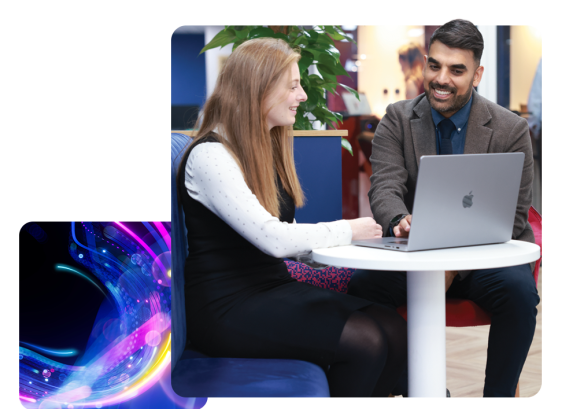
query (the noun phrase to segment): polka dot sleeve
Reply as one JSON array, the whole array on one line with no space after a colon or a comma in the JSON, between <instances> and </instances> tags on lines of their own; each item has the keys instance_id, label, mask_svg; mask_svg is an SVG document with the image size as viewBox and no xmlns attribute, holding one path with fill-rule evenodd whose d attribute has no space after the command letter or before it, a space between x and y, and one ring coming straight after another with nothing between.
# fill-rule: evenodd
<instances>
[{"instance_id":1,"label":"polka dot sleeve","mask_svg":"<svg viewBox=\"0 0 584 409\"><path fill-rule=\"evenodd\" d=\"M352 233L349 223L344 220L326 223L310 224L288 224L271 215L261 204L248 187L236 162L221 143L202 143L191 151L186 166L185 183L189 196L198 201L219 217L243 237L265 253L275 257L291 257L316 249L351 244Z\"/></svg>"}]
</instances>

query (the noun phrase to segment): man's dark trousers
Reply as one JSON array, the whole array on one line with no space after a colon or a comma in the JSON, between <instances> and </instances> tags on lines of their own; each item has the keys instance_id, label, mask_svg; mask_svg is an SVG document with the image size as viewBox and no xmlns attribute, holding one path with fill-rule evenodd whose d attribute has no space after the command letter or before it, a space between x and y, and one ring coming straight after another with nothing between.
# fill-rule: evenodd
<instances>
[{"instance_id":1,"label":"man's dark trousers","mask_svg":"<svg viewBox=\"0 0 584 409\"><path fill-rule=\"evenodd\" d=\"M492 313L491 326L489 334L484 397L513 397L528 352L533 338L536 324L537 306L540 300L529 263L518 266L473 271L463 280L455 279L447 292L445 297L470 299L487 311ZM407 286L407 274L403 272L357 270L349 283L348 294L364 298L394 308L406 304ZM396 390L394 394L402 394L407 391L407 372L401 379L402 390Z\"/></svg>"}]
</instances>

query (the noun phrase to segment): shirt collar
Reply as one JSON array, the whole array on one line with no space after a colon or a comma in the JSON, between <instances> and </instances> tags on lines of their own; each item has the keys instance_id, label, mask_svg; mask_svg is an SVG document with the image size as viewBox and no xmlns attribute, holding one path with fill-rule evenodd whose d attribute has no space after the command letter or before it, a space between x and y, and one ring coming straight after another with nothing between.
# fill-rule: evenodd
<instances>
[{"instance_id":1,"label":"shirt collar","mask_svg":"<svg viewBox=\"0 0 584 409\"><path fill-rule=\"evenodd\" d=\"M458 130L462 129L466 124L468 120L472 103L472 92L471 97L467 103L458 111L453 115L450 119ZM446 118L433 108L431 108L431 112L433 121L436 127L442 120Z\"/></svg>"}]
</instances>

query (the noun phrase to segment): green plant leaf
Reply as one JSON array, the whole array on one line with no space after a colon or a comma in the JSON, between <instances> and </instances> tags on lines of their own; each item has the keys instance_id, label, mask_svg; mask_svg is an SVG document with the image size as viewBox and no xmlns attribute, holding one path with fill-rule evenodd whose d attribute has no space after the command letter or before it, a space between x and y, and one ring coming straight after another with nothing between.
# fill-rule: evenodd
<instances>
[{"instance_id":1,"label":"green plant leaf","mask_svg":"<svg viewBox=\"0 0 584 409\"><path fill-rule=\"evenodd\" d=\"M235 31L236 36L238 40L244 39L244 40L248 38L249 33L255 28L258 26L234 26L233 28Z\"/></svg>"},{"instance_id":2,"label":"green plant leaf","mask_svg":"<svg viewBox=\"0 0 584 409\"><path fill-rule=\"evenodd\" d=\"M311 54L309 53L304 53L303 51L302 56L298 63L300 74L304 73L313 62L314 60Z\"/></svg>"},{"instance_id":3,"label":"green plant leaf","mask_svg":"<svg viewBox=\"0 0 584 409\"><path fill-rule=\"evenodd\" d=\"M326 32L321 33L323 34L319 34L319 36L317 39L317 43L329 45L334 46L334 42L329 35L328 36Z\"/></svg>"},{"instance_id":4,"label":"green plant leaf","mask_svg":"<svg viewBox=\"0 0 584 409\"><path fill-rule=\"evenodd\" d=\"M309 44L313 44L317 41L320 34L315 31L315 30L312 29L310 30L305 31L305 35L307 36L308 42Z\"/></svg>"},{"instance_id":5,"label":"green plant leaf","mask_svg":"<svg viewBox=\"0 0 584 409\"><path fill-rule=\"evenodd\" d=\"M294 46L304 45L308 45L308 38L306 35L302 34L295 39L293 43Z\"/></svg>"},{"instance_id":6,"label":"green plant leaf","mask_svg":"<svg viewBox=\"0 0 584 409\"><path fill-rule=\"evenodd\" d=\"M340 53L333 44L328 43L319 41L313 44L311 44L305 47L308 50L314 55L316 60L321 60L323 53L325 53L333 57L333 59L326 63L329 64L340 63ZM321 37L326 36L324 33Z\"/></svg>"},{"instance_id":7,"label":"green plant leaf","mask_svg":"<svg viewBox=\"0 0 584 409\"><path fill-rule=\"evenodd\" d=\"M336 76L331 67L325 64L320 64L320 63L316 65L319 71L323 76L323 78L325 74L331 76L336 80Z\"/></svg>"},{"instance_id":8,"label":"green plant leaf","mask_svg":"<svg viewBox=\"0 0 584 409\"><path fill-rule=\"evenodd\" d=\"M250 31L249 36L250 39L262 37L274 37L276 33L271 29L267 27L260 26Z\"/></svg>"},{"instance_id":9,"label":"green plant leaf","mask_svg":"<svg viewBox=\"0 0 584 409\"><path fill-rule=\"evenodd\" d=\"M353 94L360 102L360 97L358 92L350 87L347 86L343 84L338 84L346 90Z\"/></svg>"},{"instance_id":10,"label":"green plant leaf","mask_svg":"<svg viewBox=\"0 0 584 409\"><path fill-rule=\"evenodd\" d=\"M327 52L324 52L320 54L318 61L319 64L323 64L329 66L331 69L336 65L337 61L332 55Z\"/></svg>"},{"instance_id":11,"label":"green plant leaf","mask_svg":"<svg viewBox=\"0 0 584 409\"><path fill-rule=\"evenodd\" d=\"M200 54L210 49L220 47L222 48L227 45L234 42L237 37L234 29L224 29L217 34L201 51Z\"/></svg>"},{"instance_id":12,"label":"green plant leaf","mask_svg":"<svg viewBox=\"0 0 584 409\"><path fill-rule=\"evenodd\" d=\"M326 105L326 100L324 97L324 93L322 89L320 88L310 88L307 92L308 101L311 101L310 105L314 105L311 109L307 109L309 112L313 110L316 105Z\"/></svg>"},{"instance_id":13,"label":"green plant leaf","mask_svg":"<svg viewBox=\"0 0 584 409\"><path fill-rule=\"evenodd\" d=\"M321 53L318 61L319 65L322 64L327 66L333 75L344 75L349 76L348 74L340 64L338 59L328 53Z\"/></svg>"},{"instance_id":14,"label":"green plant leaf","mask_svg":"<svg viewBox=\"0 0 584 409\"><path fill-rule=\"evenodd\" d=\"M344 39L345 37L343 34L339 33L335 27L333 26L324 26L324 30L331 36L333 40L337 40L339 41Z\"/></svg>"},{"instance_id":15,"label":"green plant leaf","mask_svg":"<svg viewBox=\"0 0 584 409\"><path fill-rule=\"evenodd\" d=\"M324 85L323 83L323 88L333 94L338 95L339 95L337 91L336 90L336 84L329 83L325 83Z\"/></svg>"},{"instance_id":16,"label":"green plant leaf","mask_svg":"<svg viewBox=\"0 0 584 409\"><path fill-rule=\"evenodd\" d=\"M283 33L274 33L273 37L276 38L284 40L285 42L289 44L288 37Z\"/></svg>"},{"instance_id":17,"label":"green plant leaf","mask_svg":"<svg viewBox=\"0 0 584 409\"><path fill-rule=\"evenodd\" d=\"M329 47L325 52L333 57L338 64L340 64L340 54L339 50L335 47Z\"/></svg>"},{"instance_id":18,"label":"green plant leaf","mask_svg":"<svg viewBox=\"0 0 584 409\"><path fill-rule=\"evenodd\" d=\"M301 75L301 85L304 89L306 91L311 88L312 88L312 84L311 84L307 74L305 71L305 75Z\"/></svg>"},{"instance_id":19,"label":"green plant leaf","mask_svg":"<svg viewBox=\"0 0 584 409\"><path fill-rule=\"evenodd\" d=\"M341 142L342 148L346 149L353 157L353 150L351 145L347 139L343 138L341 138Z\"/></svg>"},{"instance_id":20,"label":"green plant leaf","mask_svg":"<svg viewBox=\"0 0 584 409\"><path fill-rule=\"evenodd\" d=\"M336 75L327 73L320 70L319 71L319 72L324 80L325 82L335 84L336 86L337 82Z\"/></svg>"},{"instance_id":21,"label":"green plant leaf","mask_svg":"<svg viewBox=\"0 0 584 409\"><path fill-rule=\"evenodd\" d=\"M312 112L317 118L324 118L334 122L338 122L338 120L334 113L331 111L325 106L316 106Z\"/></svg>"},{"instance_id":22,"label":"green plant leaf","mask_svg":"<svg viewBox=\"0 0 584 409\"><path fill-rule=\"evenodd\" d=\"M308 78L310 82L311 86L320 86L326 82L319 76L315 74L310 74L308 77Z\"/></svg>"},{"instance_id":23,"label":"green plant leaf","mask_svg":"<svg viewBox=\"0 0 584 409\"><path fill-rule=\"evenodd\" d=\"M247 41L247 38L243 38L239 40L237 40L234 44L233 42L233 46L232 51L233 51L244 42Z\"/></svg>"},{"instance_id":24,"label":"green plant leaf","mask_svg":"<svg viewBox=\"0 0 584 409\"><path fill-rule=\"evenodd\" d=\"M305 111L310 112L318 105L319 101L318 97L314 95L308 95L308 97L306 101L301 103L302 106Z\"/></svg>"},{"instance_id":25,"label":"green plant leaf","mask_svg":"<svg viewBox=\"0 0 584 409\"><path fill-rule=\"evenodd\" d=\"M327 32L329 34L335 34L337 33L334 26L330 26L324 25L326 26L321 26L325 32Z\"/></svg>"}]
</instances>

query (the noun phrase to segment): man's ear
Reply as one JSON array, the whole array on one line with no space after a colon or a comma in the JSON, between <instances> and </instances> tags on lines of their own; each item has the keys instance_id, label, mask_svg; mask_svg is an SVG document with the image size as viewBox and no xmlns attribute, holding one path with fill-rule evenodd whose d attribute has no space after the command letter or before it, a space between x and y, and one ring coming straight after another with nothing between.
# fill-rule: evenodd
<instances>
[{"instance_id":1,"label":"man's ear","mask_svg":"<svg viewBox=\"0 0 584 409\"><path fill-rule=\"evenodd\" d=\"M481 81L484 70L484 66L479 66L475 71L473 78L473 87L477 87Z\"/></svg>"}]
</instances>

